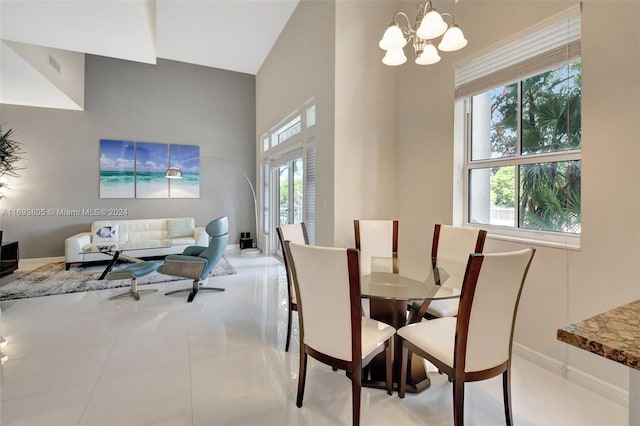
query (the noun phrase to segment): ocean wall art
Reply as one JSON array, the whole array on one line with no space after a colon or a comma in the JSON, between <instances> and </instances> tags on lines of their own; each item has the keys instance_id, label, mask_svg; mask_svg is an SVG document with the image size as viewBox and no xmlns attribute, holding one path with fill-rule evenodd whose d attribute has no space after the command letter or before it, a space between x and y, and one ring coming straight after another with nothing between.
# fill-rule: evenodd
<instances>
[{"instance_id":1,"label":"ocean wall art","mask_svg":"<svg viewBox=\"0 0 640 426\"><path fill-rule=\"evenodd\" d=\"M200 175L199 160L199 146L189 145L169 144L100 139L100 198L199 198ZM169 166L181 168L183 175L183 179L165 179L165 172Z\"/></svg>"}]
</instances>

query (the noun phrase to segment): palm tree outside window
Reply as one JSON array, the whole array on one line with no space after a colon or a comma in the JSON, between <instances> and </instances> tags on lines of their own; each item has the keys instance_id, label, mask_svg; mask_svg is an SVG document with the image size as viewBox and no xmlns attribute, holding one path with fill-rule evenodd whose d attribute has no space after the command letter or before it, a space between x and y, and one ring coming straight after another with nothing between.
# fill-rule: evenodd
<instances>
[{"instance_id":1,"label":"palm tree outside window","mask_svg":"<svg viewBox=\"0 0 640 426\"><path fill-rule=\"evenodd\" d=\"M468 205L467 223L574 234L581 234L581 61L578 59L512 83L497 87L465 99L469 114L466 169Z\"/></svg>"}]
</instances>

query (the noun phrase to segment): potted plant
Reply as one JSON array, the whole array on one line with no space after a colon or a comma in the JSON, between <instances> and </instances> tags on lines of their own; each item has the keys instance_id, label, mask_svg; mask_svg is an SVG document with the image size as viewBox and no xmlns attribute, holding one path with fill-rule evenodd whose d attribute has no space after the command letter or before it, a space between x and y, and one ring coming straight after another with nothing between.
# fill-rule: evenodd
<instances>
[{"instance_id":1,"label":"potted plant","mask_svg":"<svg viewBox=\"0 0 640 426\"><path fill-rule=\"evenodd\" d=\"M17 166L17 162L23 158L20 155L24 153L22 150L22 144L19 142L12 139L13 129L8 129L0 123L0 177L6 176L19 177L18 170L24 169Z\"/></svg>"}]
</instances>

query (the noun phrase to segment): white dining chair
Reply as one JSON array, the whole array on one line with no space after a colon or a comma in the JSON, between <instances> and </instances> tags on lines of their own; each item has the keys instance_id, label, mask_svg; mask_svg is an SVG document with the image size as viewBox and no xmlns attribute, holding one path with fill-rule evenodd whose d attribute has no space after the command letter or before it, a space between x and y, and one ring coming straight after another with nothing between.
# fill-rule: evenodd
<instances>
[{"instance_id":1,"label":"white dining chair","mask_svg":"<svg viewBox=\"0 0 640 426\"><path fill-rule=\"evenodd\" d=\"M293 243L285 240L285 248L291 261L291 267L298 299L298 312L300 328L300 363L296 404L300 408L303 402L308 356L332 367L346 371L351 380L352 388L352 413L353 425L360 425L360 405L362 381L362 369L377 355L385 351L386 359L386 388L389 396L392 392L392 363L391 340L395 333L395 329L387 324L362 316L361 308L360 273L358 262L358 251L351 249L320 247Z\"/></svg>"},{"instance_id":2,"label":"white dining chair","mask_svg":"<svg viewBox=\"0 0 640 426\"><path fill-rule=\"evenodd\" d=\"M398 220L362 220L356 219L354 222L354 232L356 249L360 251L360 268L362 274L370 273L373 265L377 272L398 272L397 262L398 246Z\"/></svg>"},{"instance_id":3,"label":"white dining chair","mask_svg":"<svg viewBox=\"0 0 640 426\"><path fill-rule=\"evenodd\" d=\"M436 282L440 282L443 285L460 290L462 287L469 254L474 253L482 253L487 234L486 230L437 224L436 223L432 240L431 260ZM412 304L409 308L419 310L424 317L428 319L444 317L452 317L457 316L459 299L436 300L430 303L422 304L417 302Z\"/></svg>"},{"instance_id":4,"label":"white dining chair","mask_svg":"<svg viewBox=\"0 0 640 426\"><path fill-rule=\"evenodd\" d=\"M291 274L290 261L285 251L284 242L288 240L289 241L302 244L308 244L308 236L305 223L301 222L302 223L288 224L277 228L277 232L283 253L283 257L287 279L288 307L288 313L287 330L285 348L285 353L289 350L292 328L292 319L293 311L297 311L297 302L295 290Z\"/></svg>"},{"instance_id":5,"label":"white dining chair","mask_svg":"<svg viewBox=\"0 0 640 426\"><path fill-rule=\"evenodd\" d=\"M448 375L453 384L454 425L463 426L464 404L464 383L487 379L502 374L505 416L507 425L513 424L510 387L512 343L516 316L521 293L535 250L529 248L513 252L469 255L457 318L445 317L411 324L397 330L402 342L402 363L399 393L400 399L405 397L407 365L412 353L424 358L435 365L440 371Z\"/></svg>"}]
</instances>

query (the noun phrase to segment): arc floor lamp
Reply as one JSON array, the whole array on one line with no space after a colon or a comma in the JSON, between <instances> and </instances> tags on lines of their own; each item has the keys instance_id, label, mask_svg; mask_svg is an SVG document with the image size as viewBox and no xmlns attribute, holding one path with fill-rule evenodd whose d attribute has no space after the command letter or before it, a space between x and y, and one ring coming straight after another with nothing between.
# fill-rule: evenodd
<instances>
[{"instance_id":1,"label":"arc floor lamp","mask_svg":"<svg viewBox=\"0 0 640 426\"><path fill-rule=\"evenodd\" d=\"M226 159L216 156L202 156L201 158L213 159L228 164L234 168L244 177L250 188L253 199L254 207L255 228L256 236L256 246L257 244L257 238L259 229L257 201L255 189L246 173L238 166ZM164 174L167 179L182 179L183 175L182 169L178 167L169 167ZM260 248L245 248L240 250L241 256L249 257L258 256L261 252Z\"/></svg>"}]
</instances>

